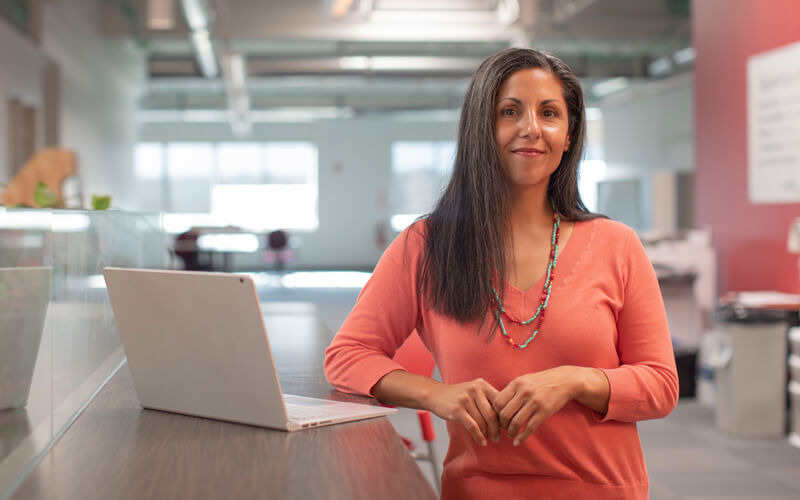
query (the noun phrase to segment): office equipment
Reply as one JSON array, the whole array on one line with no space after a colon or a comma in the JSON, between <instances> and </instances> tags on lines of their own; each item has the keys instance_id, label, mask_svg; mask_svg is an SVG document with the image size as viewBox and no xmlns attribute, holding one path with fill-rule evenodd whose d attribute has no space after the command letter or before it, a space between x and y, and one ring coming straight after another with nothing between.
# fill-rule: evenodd
<instances>
[{"instance_id":1,"label":"office equipment","mask_svg":"<svg viewBox=\"0 0 800 500\"><path fill-rule=\"evenodd\" d=\"M367 405L329 401L282 394L254 283L251 277L235 274L105 268L103 272L107 284L112 306L138 398L143 407L291 431L307 428L386 415L397 410Z\"/></svg>"},{"instance_id":2,"label":"office equipment","mask_svg":"<svg viewBox=\"0 0 800 500\"><path fill-rule=\"evenodd\" d=\"M52 267L14 267L0 269L0 410L24 407L27 403L42 336L47 309L50 301Z\"/></svg>"}]
</instances>

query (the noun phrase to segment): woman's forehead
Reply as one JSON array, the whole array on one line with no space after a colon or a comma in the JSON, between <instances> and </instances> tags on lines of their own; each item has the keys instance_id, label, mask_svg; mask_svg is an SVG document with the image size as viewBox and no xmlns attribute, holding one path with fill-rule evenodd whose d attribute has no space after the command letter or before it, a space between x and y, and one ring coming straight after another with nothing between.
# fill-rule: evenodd
<instances>
[{"instance_id":1,"label":"woman's forehead","mask_svg":"<svg viewBox=\"0 0 800 500\"><path fill-rule=\"evenodd\" d=\"M533 96L540 97L536 100L548 100L555 99L559 101L563 101L563 85L561 80L549 70L536 67L519 69L507 77L501 84L498 90L497 99L526 97Z\"/></svg>"}]
</instances>

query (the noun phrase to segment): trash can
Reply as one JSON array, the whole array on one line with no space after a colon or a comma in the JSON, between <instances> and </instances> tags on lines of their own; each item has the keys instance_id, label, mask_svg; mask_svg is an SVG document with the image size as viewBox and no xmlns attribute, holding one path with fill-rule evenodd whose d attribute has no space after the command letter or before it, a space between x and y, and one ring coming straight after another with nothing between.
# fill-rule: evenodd
<instances>
[{"instance_id":1,"label":"trash can","mask_svg":"<svg viewBox=\"0 0 800 500\"><path fill-rule=\"evenodd\" d=\"M715 412L717 427L730 434L743 437L784 437L786 428L787 333L789 325L784 312L772 314L768 311L755 311L750 313L737 308L736 312L722 311L720 325L717 329L724 341L713 362L716 397Z\"/></svg>"},{"instance_id":2,"label":"trash can","mask_svg":"<svg viewBox=\"0 0 800 500\"><path fill-rule=\"evenodd\" d=\"M791 410L790 429L789 442L794 446L800 448L800 382L796 381L791 381L788 387L791 404Z\"/></svg>"}]
</instances>

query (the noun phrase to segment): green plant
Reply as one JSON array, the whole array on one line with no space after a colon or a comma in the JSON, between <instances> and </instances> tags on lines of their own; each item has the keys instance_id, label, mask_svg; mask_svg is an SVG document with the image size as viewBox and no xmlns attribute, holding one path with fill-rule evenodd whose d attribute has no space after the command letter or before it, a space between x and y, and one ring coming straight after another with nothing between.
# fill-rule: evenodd
<instances>
[{"instance_id":1,"label":"green plant","mask_svg":"<svg viewBox=\"0 0 800 500\"><path fill-rule=\"evenodd\" d=\"M37 206L43 208L52 208L63 207L63 200L58 197L43 181L38 182L34 191L34 201ZM106 210L110 208L111 202L111 196L107 195L92 195L91 206L91 210Z\"/></svg>"},{"instance_id":2,"label":"green plant","mask_svg":"<svg viewBox=\"0 0 800 500\"><path fill-rule=\"evenodd\" d=\"M39 181L36 186L34 192L34 200L37 205L42 208L48 208L55 207L61 204L61 201L57 195L43 182Z\"/></svg>"},{"instance_id":3,"label":"green plant","mask_svg":"<svg viewBox=\"0 0 800 500\"><path fill-rule=\"evenodd\" d=\"M105 195L92 195L91 206L93 210L106 210L110 207L111 201L111 196Z\"/></svg>"}]
</instances>

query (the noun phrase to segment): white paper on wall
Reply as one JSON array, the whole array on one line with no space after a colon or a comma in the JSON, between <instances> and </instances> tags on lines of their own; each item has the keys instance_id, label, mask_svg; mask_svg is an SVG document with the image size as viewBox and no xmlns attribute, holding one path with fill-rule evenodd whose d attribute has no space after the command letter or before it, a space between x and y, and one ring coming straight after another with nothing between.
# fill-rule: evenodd
<instances>
[{"instance_id":1,"label":"white paper on wall","mask_svg":"<svg viewBox=\"0 0 800 500\"><path fill-rule=\"evenodd\" d=\"M785 203L800 202L800 42L752 56L747 61L748 184L749 198L752 203Z\"/></svg>"}]
</instances>

